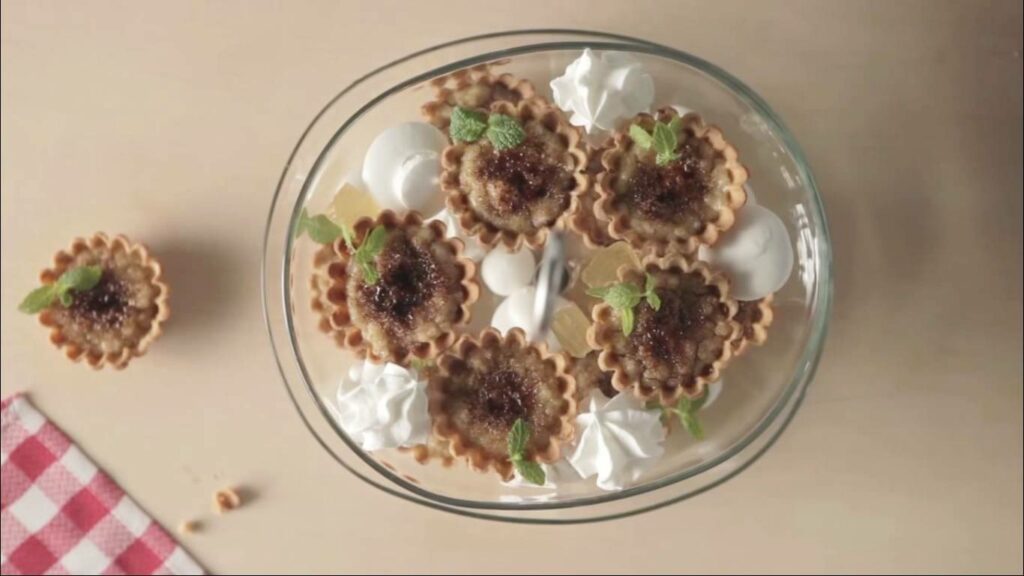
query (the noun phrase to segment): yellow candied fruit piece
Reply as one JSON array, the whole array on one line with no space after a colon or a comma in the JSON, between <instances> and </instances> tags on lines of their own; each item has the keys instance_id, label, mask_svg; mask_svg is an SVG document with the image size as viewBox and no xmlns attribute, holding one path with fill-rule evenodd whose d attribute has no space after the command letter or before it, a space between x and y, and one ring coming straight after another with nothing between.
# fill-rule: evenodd
<instances>
[{"instance_id":1,"label":"yellow candied fruit piece","mask_svg":"<svg viewBox=\"0 0 1024 576\"><path fill-rule=\"evenodd\" d=\"M352 227L358 219L365 216L376 217L381 209L370 195L361 189L349 183L345 183L335 195L327 211L327 216L337 223Z\"/></svg>"},{"instance_id":2,"label":"yellow candied fruit piece","mask_svg":"<svg viewBox=\"0 0 1024 576\"><path fill-rule=\"evenodd\" d=\"M586 334L592 323L580 308L575 304L570 303L556 311L552 319L552 331L564 350L574 357L583 359L592 349L587 342Z\"/></svg>"},{"instance_id":3,"label":"yellow candied fruit piece","mask_svg":"<svg viewBox=\"0 0 1024 576\"><path fill-rule=\"evenodd\" d=\"M624 265L639 267L640 261L635 251L625 242L617 242L611 245L594 250L593 254L581 273L581 279L589 287L605 286L618 281L617 274L618 269Z\"/></svg>"}]
</instances>

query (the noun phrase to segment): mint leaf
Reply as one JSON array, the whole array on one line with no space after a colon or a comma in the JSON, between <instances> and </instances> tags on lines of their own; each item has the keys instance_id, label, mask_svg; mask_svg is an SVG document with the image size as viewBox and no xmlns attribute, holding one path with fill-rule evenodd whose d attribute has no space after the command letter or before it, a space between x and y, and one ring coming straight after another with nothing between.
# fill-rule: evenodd
<instances>
[{"instance_id":1,"label":"mint leaf","mask_svg":"<svg viewBox=\"0 0 1024 576\"><path fill-rule=\"evenodd\" d=\"M683 396L678 399L675 410L681 413L686 412L692 411L692 401L688 396Z\"/></svg>"},{"instance_id":2,"label":"mint leaf","mask_svg":"<svg viewBox=\"0 0 1024 576\"><path fill-rule=\"evenodd\" d=\"M309 219L306 224L306 231L309 237L315 242L322 244L330 244L342 235L341 227L334 223L325 215L321 214Z\"/></svg>"},{"instance_id":3,"label":"mint leaf","mask_svg":"<svg viewBox=\"0 0 1024 576\"><path fill-rule=\"evenodd\" d=\"M483 137L488 128L488 122L485 114L481 112L459 106L457 106L452 110L449 130L449 134L453 141L460 142L474 142Z\"/></svg>"},{"instance_id":4,"label":"mint leaf","mask_svg":"<svg viewBox=\"0 0 1024 576\"><path fill-rule=\"evenodd\" d=\"M363 274L367 284L372 285L376 284L379 280L380 276L374 264L374 259L383 249L386 243L388 235L387 229L382 226L377 226L369 233L360 246L354 253L354 257L358 265L362 268Z\"/></svg>"},{"instance_id":5,"label":"mint leaf","mask_svg":"<svg viewBox=\"0 0 1024 576\"><path fill-rule=\"evenodd\" d=\"M682 156L677 153L663 154L659 153L656 157L656 163L660 166L664 166L680 158Z\"/></svg>"},{"instance_id":6,"label":"mint leaf","mask_svg":"<svg viewBox=\"0 0 1024 576\"><path fill-rule=\"evenodd\" d=\"M335 241L338 237L342 235L342 228L332 221L327 216L322 214L312 217L309 216L307 210L303 208L296 227L295 236L297 238L304 232L315 242L322 244L329 244Z\"/></svg>"},{"instance_id":7,"label":"mint leaf","mask_svg":"<svg viewBox=\"0 0 1024 576\"><path fill-rule=\"evenodd\" d=\"M653 291L655 287L655 279L650 273L645 273L645 292L648 293Z\"/></svg>"},{"instance_id":8,"label":"mint leaf","mask_svg":"<svg viewBox=\"0 0 1024 576\"><path fill-rule=\"evenodd\" d=\"M677 415L682 425L692 437L699 440L704 436L703 429L698 418L697 413L703 405L707 396L706 392L701 398L694 399L684 396L681 397L673 410Z\"/></svg>"},{"instance_id":9,"label":"mint leaf","mask_svg":"<svg viewBox=\"0 0 1024 576\"><path fill-rule=\"evenodd\" d=\"M49 307L57 295L56 284L50 284L42 286L31 291L19 305L19 310L25 313L31 314L35 314Z\"/></svg>"},{"instance_id":10,"label":"mint leaf","mask_svg":"<svg viewBox=\"0 0 1024 576\"><path fill-rule=\"evenodd\" d=\"M56 292L59 302L65 307L70 307L73 303L73 297L70 291L58 291Z\"/></svg>"},{"instance_id":11,"label":"mint leaf","mask_svg":"<svg viewBox=\"0 0 1024 576\"><path fill-rule=\"evenodd\" d=\"M530 432L527 424L521 417L515 421L508 434L508 449L509 455L512 460L522 460L525 456L526 449L530 436Z\"/></svg>"},{"instance_id":12,"label":"mint leaf","mask_svg":"<svg viewBox=\"0 0 1024 576\"><path fill-rule=\"evenodd\" d=\"M676 133L666 124L661 122L657 122L654 127L653 134L653 145L655 150L660 154L669 154L674 152L678 143Z\"/></svg>"},{"instance_id":13,"label":"mint leaf","mask_svg":"<svg viewBox=\"0 0 1024 576\"><path fill-rule=\"evenodd\" d=\"M378 272L372 262L363 261L359 261L359 264L363 271L365 282L370 285L374 285L379 281L380 277Z\"/></svg>"},{"instance_id":14,"label":"mint leaf","mask_svg":"<svg viewBox=\"0 0 1024 576\"><path fill-rule=\"evenodd\" d=\"M340 225L341 234L348 249L350 253L355 253L356 249L354 245L354 233L349 227L345 225Z\"/></svg>"},{"instance_id":15,"label":"mint leaf","mask_svg":"<svg viewBox=\"0 0 1024 576\"><path fill-rule=\"evenodd\" d=\"M65 294L72 290L79 292L90 290L97 285L102 277L103 269L101 266L79 266L70 269L63 273L55 284L58 295L63 303Z\"/></svg>"},{"instance_id":16,"label":"mint leaf","mask_svg":"<svg viewBox=\"0 0 1024 576\"><path fill-rule=\"evenodd\" d=\"M695 413L693 412L680 412L679 415L680 421L683 426L692 437L699 440L704 437L703 429Z\"/></svg>"},{"instance_id":17,"label":"mint leaf","mask_svg":"<svg viewBox=\"0 0 1024 576\"><path fill-rule=\"evenodd\" d=\"M387 229L383 226L377 226L367 235L359 249L359 252L366 255L365 257L372 259L384 248L388 235Z\"/></svg>"},{"instance_id":18,"label":"mint leaf","mask_svg":"<svg viewBox=\"0 0 1024 576\"><path fill-rule=\"evenodd\" d=\"M705 391L703 395L696 399L691 401L691 412L697 412L702 409L708 398L709 394L709 390L705 386Z\"/></svg>"},{"instance_id":19,"label":"mint leaf","mask_svg":"<svg viewBox=\"0 0 1024 576\"><path fill-rule=\"evenodd\" d=\"M99 266L77 266L64 272L54 283L40 287L32 291L19 305L19 310L26 313L34 314L40 312L53 304L54 300L59 300L62 305L66 307L73 303L73 292L83 292L94 288L99 282L103 274L103 268Z\"/></svg>"},{"instance_id":20,"label":"mint leaf","mask_svg":"<svg viewBox=\"0 0 1024 576\"><path fill-rule=\"evenodd\" d=\"M627 336L632 333L635 322L634 308L648 295L634 284L624 282L604 287L596 287L588 290L586 294L602 299L619 313L623 333ZM657 304L660 308L660 299Z\"/></svg>"},{"instance_id":21,"label":"mint leaf","mask_svg":"<svg viewBox=\"0 0 1024 576\"><path fill-rule=\"evenodd\" d=\"M635 315L632 306L619 311L621 316L621 327L625 336L629 336L633 332L635 323Z\"/></svg>"},{"instance_id":22,"label":"mint leaf","mask_svg":"<svg viewBox=\"0 0 1024 576\"><path fill-rule=\"evenodd\" d=\"M653 135L653 144L654 148L657 153L656 161L658 165L666 165L681 156L675 151L678 143L677 135L666 123L659 122L655 124Z\"/></svg>"},{"instance_id":23,"label":"mint leaf","mask_svg":"<svg viewBox=\"0 0 1024 576\"><path fill-rule=\"evenodd\" d=\"M502 114L492 114L488 119L488 124L486 135L494 147L499 150L503 150L520 145L525 140L526 134L522 127L516 119L510 116Z\"/></svg>"},{"instance_id":24,"label":"mint leaf","mask_svg":"<svg viewBox=\"0 0 1024 576\"><path fill-rule=\"evenodd\" d=\"M646 409L662 409L662 420L665 421L671 415L675 415L679 420L682 425L693 438L699 440L704 437L703 428L697 414L706 402L708 396L707 389L701 397L693 399L683 395L677 402L675 406L665 406L656 401L650 401L645 406Z\"/></svg>"},{"instance_id":25,"label":"mint leaf","mask_svg":"<svg viewBox=\"0 0 1024 576\"><path fill-rule=\"evenodd\" d=\"M611 286L603 299L614 308L619 309L631 308L637 305L641 298L642 294L634 285L627 283L622 283Z\"/></svg>"},{"instance_id":26,"label":"mint leaf","mask_svg":"<svg viewBox=\"0 0 1024 576\"><path fill-rule=\"evenodd\" d=\"M655 278L649 274L646 274L644 299L645 298L649 306L656 311L661 309L661 300L655 290Z\"/></svg>"},{"instance_id":27,"label":"mint leaf","mask_svg":"<svg viewBox=\"0 0 1024 576\"><path fill-rule=\"evenodd\" d=\"M657 293L653 291L647 293L645 297L646 301L651 308L656 311L660 310L661 306L661 300Z\"/></svg>"},{"instance_id":28,"label":"mint leaf","mask_svg":"<svg viewBox=\"0 0 1024 576\"><path fill-rule=\"evenodd\" d=\"M527 481L537 485L543 485L546 479L545 474L540 465L535 462L526 459L526 451L531 432L527 424L523 419L519 418L514 423L509 432L507 441L509 457L517 472Z\"/></svg>"},{"instance_id":29,"label":"mint leaf","mask_svg":"<svg viewBox=\"0 0 1024 576\"><path fill-rule=\"evenodd\" d=\"M679 116L673 116L671 120L667 124L668 128L672 131L672 133L678 135L681 130L682 118Z\"/></svg>"},{"instance_id":30,"label":"mint leaf","mask_svg":"<svg viewBox=\"0 0 1024 576\"><path fill-rule=\"evenodd\" d=\"M629 136L640 149L649 150L654 144L652 136L644 128L637 124L632 124L629 129Z\"/></svg>"},{"instance_id":31,"label":"mint leaf","mask_svg":"<svg viewBox=\"0 0 1024 576\"><path fill-rule=\"evenodd\" d=\"M514 460L513 463L516 470L524 480L536 485L543 486L546 481L546 475L543 469L538 463L527 460Z\"/></svg>"}]
</instances>

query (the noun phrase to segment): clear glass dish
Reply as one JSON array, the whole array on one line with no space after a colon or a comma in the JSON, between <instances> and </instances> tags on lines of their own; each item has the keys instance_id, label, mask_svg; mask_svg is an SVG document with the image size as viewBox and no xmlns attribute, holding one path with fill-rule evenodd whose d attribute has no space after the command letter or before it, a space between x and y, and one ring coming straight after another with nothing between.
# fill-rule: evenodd
<instances>
[{"instance_id":1,"label":"clear glass dish","mask_svg":"<svg viewBox=\"0 0 1024 576\"><path fill-rule=\"evenodd\" d=\"M370 485L412 502L462 515L515 522L568 523L611 519L647 511L699 494L738 474L769 449L795 413L814 374L825 340L832 289L829 236L821 199L800 147L767 104L744 84L716 66L687 53L633 38L592 32L565 30L530 30L475 36L416 52L358 78L328 102L307 127L286 164L272 203L265 235L262 287L266 322L286 390L313 436L340 465ZM539 91L550 97L548 83L585 49L627 52L640 61L656 80L656 105L684 104L719 126L740 152L758 202L782 217L792 241L796 263L791 277L775 297L775 317L768 342L727 367L722 395L701 415L706 435L701 442L676 433L668 439L666 456L635 485L617 492L602 492L590 482L570 485L554 494L531 487L514 488L460 466L423 465L396 451L365 453L345 435L327 406L355 358L317 329L317 318L310 308L309 279L315 243L294 240L293 232L302 207L323 213L347 174L358 169L370 141L381 129L403 121L419 120L419 106L431 97L425 85L431 79L477 64L502 60L502 69L532 80Z\"/></svg>"}]
</instances>

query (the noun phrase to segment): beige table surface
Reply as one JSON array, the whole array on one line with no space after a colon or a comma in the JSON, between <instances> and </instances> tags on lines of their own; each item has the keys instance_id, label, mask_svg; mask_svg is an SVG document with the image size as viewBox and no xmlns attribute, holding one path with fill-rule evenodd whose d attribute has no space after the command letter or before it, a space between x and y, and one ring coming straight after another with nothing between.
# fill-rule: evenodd
<instances>
[{"instance_id":1,"label":"beige table surface","mask_svg":"<svg viewBox=\"0 0 1024 576\"><path fill-rule=\"evenodd\" d=\"M256 501L182 541L201 563L215 572L438 571L878 571L1022 571L1022 14L1019 2L717 2L697 4L601 0L584 9L570 2L439 2L366 2L3 2L2 20L2 392L24 390L159 520L172 528L185 517L208 515L210 492L226 482L245 482L259 492ZM741 476L691 501L627 520L563 528L526 527L470 520L421 508L380 493L349 476L312 441L287 399L274 364L260 313L259 262L264 219L282 164L307 122L327 99L357 75L417 48L486 30L557 26L591 28L638 35L701 55L744 79L776 108L802 142L825 196L836 249L836 304L827 352L803 408L773 450ZM51 351L40 326L15 308L53 252L73 236L97 230L118 231L146 240L164 261L174 292L175 317L151 354L122 373L95 373Z\"/></svg>"}]
</instances>

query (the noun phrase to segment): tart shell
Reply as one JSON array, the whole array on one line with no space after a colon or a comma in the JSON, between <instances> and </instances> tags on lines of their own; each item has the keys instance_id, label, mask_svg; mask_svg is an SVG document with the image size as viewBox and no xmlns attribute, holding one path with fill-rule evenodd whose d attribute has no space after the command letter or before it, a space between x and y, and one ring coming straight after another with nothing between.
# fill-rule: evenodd
<instances>
[{"instance_id":1,"label":"tart shell","mask_svg":"<svg viewBox=\"0 0 1024 576\"><path fill-rule=\"evenodd\" d=\"M76 362L83 361L96 370L109 366L115 369L124 369L133 358L144 355L150 346L162 333L162 324L169 318L170 308L168 303L169 287L161 278L162 268L159 262L151 256L146 246L133 242L123 235L109 236L98 232L89 238L75 238L67 249L60 250L54 255L52 267L44 270L40 275L42 284L52 284L71 266L79 255L102 249L114 254L122 252L137 259L149 273L148 283L157 291L152 304L156 308L148 330L134 346L126 346L118 352L102 353L85 349L71 341L57 321L51 309L43 310L38 317L39 322L50 329L49 339L54 346L63 350L68 358Z\"/></svg>"},{"instance_id":2,"label":"tart shell","mask_svg":"<svg viewBox=\"0 0 1024 576\"><path fill-rule=\"evenodd\" d=\"M727 310L728 333L723 335L724 344L720 356L711 364L709 373L696 375L692 387L656 388L642 385L639 375L628 369L626 359L615 349L619 339L623 338L620 323L614 310L609 304L602 302L594 306L592 313L593 323L587 334L588 341L593 346L601 350L597 365L603 370L613 372L612 386L621 392L631 391L637 397L644 400L658 399L663 405L670 405L684 395L694 399L700 397L708 384L719 379L721 371L733 355L732 343L740 332L740 326L734 319L738 306L737 301L728 295L729 284L725 276L714 272L703 262L690 260L681 254L671 254L663 257L649 256L642 261L641 271L629 265L622 266L618 272L619 281L642 282L644 272L670 271L676 270L686 273L696 272L703 277L705 284L717 288L720 302Z\"/></svg>"},{"instance_id":3,"label":"tart shell","mask_svg":"<svg viewBox=\"0 0 1024 576\"><path fill-rule=\"evenodd\" d=\"M579 195L579 202L567 219L567 227L581 236L585 245L589 248L598 248L608 246L617 240L609 234L606 224L598 220L595 211L595 205L598 199L595 186L589 186L586 190ZM613 146L613 141L610 137L604 144L595 147L587 146L588 158L587 174L591 179L591 183L595 182L603 170L601 160L604 153Z\"/></svg>"},{"instance_id":4,"label":"tart shell","mask_svg":"<svg viewBox=\"0 0 1024 576\"><path fill-rule=\"evenodd\" d=\"M482 218L473 210L467 193L463 191L460 182L460 166L468 144L459 142L448 146L442 153L442 172L440 185L446 197L448 207L464 232L468 235L477 238L486 248L493 248L500 243L512 251L517 251L525 244L533 248L540 248L547 239L549 228L540 228L528 234L524 234L498 228ZM591 179L587 173L588 154L579 130L569 124L560 111L539 99L535 98L521 101L517 104L501 101L491 104L490 112L510 115L522 122L533 120L541 122L546 128L559 136L568 153L567 164L562 167L571 172L575 185L570 192L570 204L550 228L562 228L566 219L579 208L579 197L589 189Z\"/></svg>"},{"instance_id":5,"label":"tart shell","mask_svg":"<svg viewBox=\"0 0 1024 576\"><path fill-rule=\"evenodd\" d=\"M476 279L476 264L464 254L464 243L456 238L446 238L446 225L440 221L425 222L419 212L409 212L402 218L386 209L375 220L365 216L353 224L353 234L357 245L361 244L372 230L379 225L391 230L401 227L424 227L430 230L436 242L445 243L451 247L459 270L462 300L457 317L453 320L451 329L430 342L422 342L408 348L404 354L393 348L383 353L372 350L361 329L352 322L347 296L348 266L351 255L344 240L340 237L329 248L329 252L322 249L315 256L316 271L312 280L313 298L311 307L321 315L320 329L329 333L341 347L352 350L360 358L368 358L375 363L392 362L406 367L412 358L433 359L455 342L454 329L469 323L472 305L478 299L480 291Z\"/></svg>"},{"instance_id":6,"label":"tart shell","mask_svg":"<svg viewBox=\"0 0 1024 576\"><path fill-rule=\"evenodd\" d=\"M507 456L498 458L463 435L443 408L446 397L443 384L452 376L453 367L476 350L517 349L536 356L545 363L554 367L559 395L564 401L564 407L559 416L558 429L553 431L542 445L531 437L528 456L531 460L548 463L556 461L561 455L561 443L572 440L574 432L574 422L576 411L575 380L570 371L569 361L564 354L550 352L545 343L532 343L528 341L523 330L515 327L504 336L492 328L483 330L478 339L465 334L449 352L440 357L437 364L438 370L430 379L428 385L428 403L433 422L433 430L435 438L448 444L451 456L466 461L471 468L480 472L495 470L505 481L510 480L514 474L514 466Z\"/></svg>"},{"instance_id":7,"label":"tart shell","mask_svg":"<svg viewBox=\"0 0 1024 576\"><path fill-rule=\"evenodd\" d=\"M630 242L635 248L659 255L674 251L692 255L701 244L711 245L716 242L720 233L730 228L735 220L735 212L746 203L746 194L743 187L748 178L748 171L738 160L738 154L735 148L727 142L719 128L705 123L701 116L693 112L681 117L683 131L710 144L716 153L715 167L712 171L719 173L726 182L719 184L723 195L722 204L716 207L718 214L716 221L707 222L701 234L687 236L676 234L669 238L651 238L639 233L631 226L630 215L624 210L611 206L616 193L613 186L613 180L625 156L631 153L635 144L625 129L615 135L610 148L604 151L601 157L602 172L596 179L596 200L594 210L597 220L605 226L610 236ZM668 122L679 115L673 108L663 108L657 112L657 117L647 114L639 114L627 125L638 124L650 132L656 121Z\"/></svg>"}]
</instances>

